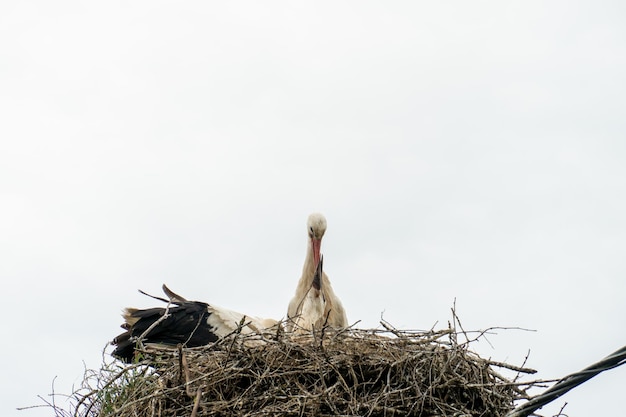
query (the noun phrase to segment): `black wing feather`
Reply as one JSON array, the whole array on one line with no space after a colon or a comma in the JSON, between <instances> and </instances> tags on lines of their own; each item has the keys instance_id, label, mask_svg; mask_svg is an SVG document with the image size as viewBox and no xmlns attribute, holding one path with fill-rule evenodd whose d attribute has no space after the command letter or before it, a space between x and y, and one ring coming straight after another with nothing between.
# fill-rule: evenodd
<instances>
[{"instance_id":1,"label":"black wing feather","mask_svg":"<svg viewBox=\"0 0 626 417\"><path fill-rule=\"evenodd\" d=\"M144 343L155 343L171 345L181 344L187 347L194 347L206 345L219 339L212 327L208 325L207 319L211 313L208 310L208 303L185 301L169 309L167 318L163 320L146 335L142 341ZM133 311L131 315L139 320L125 332L121 334L112 341L117 346L112 355L126 362L132 362L135 352L135 346L138 338L165 314L166 308L152 308Z\"/></svg>"}]
</instances>

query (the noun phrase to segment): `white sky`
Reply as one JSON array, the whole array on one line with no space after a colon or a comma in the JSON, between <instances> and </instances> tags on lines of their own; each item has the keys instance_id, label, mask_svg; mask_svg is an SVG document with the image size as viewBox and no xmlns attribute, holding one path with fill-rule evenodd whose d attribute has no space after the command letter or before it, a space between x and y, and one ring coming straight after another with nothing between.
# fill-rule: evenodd
<instances>
[{"instance_id":1,"label":"white sky","mask_svg":"<svg viewBox=\"0 0 626 417\"><path fill-rule=\"evenodd\" d=\"M446 328L454 298L465 329L517 325L537 332L502 331L473 346L481 355L519 364L530 349L529 366L540 370L538 378L558 378L582 368L625 345L626 250L626 4L618 1L414 2L150 2L15 1L0 2L0 273L4 295L0 415L51 416L47 409L16 412L16 407L40 404L36 396L49 394L56 375L55 392L66 394L82 380L83 367L98 368L105 343L118 333L124 306L154 306L137 288L158 294L163 281L180 294L259 316L283 317L304 261L306 216L313 211L323 211L330 225L323 246L325 268L351 319L363 327L376 327L381 316L399 328ZM597 376L541 412L552 416L566 400L568 416L622 415L625 367Z\"/></svg>"}]
</instances>

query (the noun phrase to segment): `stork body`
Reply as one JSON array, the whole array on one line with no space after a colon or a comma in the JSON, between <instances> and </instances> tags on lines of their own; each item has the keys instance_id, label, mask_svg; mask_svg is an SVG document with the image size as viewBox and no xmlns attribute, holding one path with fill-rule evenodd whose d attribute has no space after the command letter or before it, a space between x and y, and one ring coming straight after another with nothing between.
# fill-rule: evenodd
<instances>
[{"instance_id":1,"label":"stork body","mask_svg":"<svg viewBox=\"0 0 626 417\"><path fill-rule=\"evenodd\" d=\"M139 338L143 336L142 343L147 344L176 345L180 344L186 347L194 347L203 346L237 332L244 334L260 333L265 330L277 329L279 325L278 321L271 319L263 319L246 315L224 308L197 301L189 301L172 292L164 285L163 290L169 296L171 305L169 309L163 308L138 309L132 308L125 309L123 315L125 323L121 327L127 330L115 338L112 343L117 346L112 355L126 362L132 362L135 355L135 347ZM167 317L163 318L167 311Z\"/></svg>"},{"instance_id":2,"label":"stork body","mask_svg":"<svg viewBox=\"0 0 626 417\"><path fill-rule=\"evenodd\" d=\"M301 277L298 283L295 294L289 304L288 309L287 331L294 331L298 333L320 329L325 325L335 328L343 328L348 326L347 316L341 302L334 292L328 277L322 270L321 249L321 242L326 230L327 225L325 217L317 212L309 216L307 223L308 240L307 251Z\"/></svg>"}]
</instances>

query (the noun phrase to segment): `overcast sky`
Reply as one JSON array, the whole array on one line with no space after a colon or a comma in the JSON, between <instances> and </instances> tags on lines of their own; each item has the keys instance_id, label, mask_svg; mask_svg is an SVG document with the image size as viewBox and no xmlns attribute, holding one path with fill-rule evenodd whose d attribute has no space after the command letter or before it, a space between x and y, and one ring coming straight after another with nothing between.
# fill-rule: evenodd
<instances>
[{"instance_id":1,"label":"overcast sky","mask_svg":"<svg viewBox=\"0 0 626 417\"><path fill-rule=\"evenodd\" d=\"M283 318L305 259L307 214L318 210L327 216L328 230L323 243L324 266L351 320L363 328L377 327L381 315L397 327L411 329L446 328L453 302L466 330L497 326L523 327L537 331L499 331L473 347L480 355L520 365L530 349L529 366L538 369L537 378L558 378L593 363L626 344L626 81L626 5L620 1L317 2L7 1L0 3L0 274L4 295L0 415L51 416L51 410L16 411L16 407L42 404L36 397L54 391L65 394L81 383L84 366L98 369L106 343L119 333L122 307L156 305L136 289L158 294L162 282L182 295L259 316ZM618 368L594 378L541 412L554 415L566 400L568 416L623 415L626 368Z\"/></svg>"}]
</instances>

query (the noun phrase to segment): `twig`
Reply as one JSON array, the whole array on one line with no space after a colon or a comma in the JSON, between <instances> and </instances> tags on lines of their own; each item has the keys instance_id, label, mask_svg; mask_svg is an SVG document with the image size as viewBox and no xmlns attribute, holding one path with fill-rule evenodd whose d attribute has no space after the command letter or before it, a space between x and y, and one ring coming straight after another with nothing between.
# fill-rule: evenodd
<instances>
[{"instance_id":1,"label":"twig","mask_svg":"<svg viewBox=\"0 0 626 417\"><path fill-rule=\"evenodd\" d=\"M148 327L137 339L137 343L141 345L142 347L143 343L143 339L155 328L162 322L168 318L169 318L169 310L172 303L168 302L166 306L162 316Z\"/></svg>"},{"instance_id":2,"label":"twig","mask_svg":"<svg viewBox=\"0 0 626 417\"><path fill-rule=\"evenodd\" d=\"M196 417L199 406L200 401L202 393L200 388L198 388L196 392L196 394L193 409L191 414L190 417Z\"/></svg>"},{"instance_id":3,"label":"twig","mask_svg":"<svg viewBox=\"0 0 626 417\"><path fill-rule=\"evenodd\" d=\"M520 367L502 362L490 360L484 360L484 362L490 365L493 365L501 368L505 368L511 370L516 371L520 373L530 374L534 374L537 372L535 369L529 368Z\"/></svg>"},{"instance_id":4,"label":"twig","mask_svg":"<svg viewBox=\"0 0 626 417\"><path fill-rule=\"evenodd\" d=\"M191 386L190 382L191 378L190 372L185 353L181 349L181 358L182 358L181 362L183 367L185 379L185 388L188 396L193 397L193 392L191 392Z\"/></svg>"}]
</instances>

